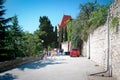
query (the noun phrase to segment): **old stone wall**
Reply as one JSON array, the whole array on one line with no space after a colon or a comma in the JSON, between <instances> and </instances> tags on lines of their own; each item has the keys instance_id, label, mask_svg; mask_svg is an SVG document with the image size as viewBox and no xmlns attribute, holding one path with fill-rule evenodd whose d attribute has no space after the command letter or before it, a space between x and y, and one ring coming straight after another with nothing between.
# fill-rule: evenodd
<instances>
[{"instance_id":1,"label":"old stone wall","mask_svg":"<svg viewBox=\"0 0 120 80\"><path fill-rule=\"evenodd\" d=\"M87 57L87 42L84 41L83 44L82 51L82 55L85 57Z\"/></svg>"},{"instance_id":2,"label":"old stone wall","mask_svg":"<svg viewBox=\"0 0 120 80\"><path fill-rule=\"evenodd\" d=\"M111 56L111 60L112 64L111 62L112 70L112 72L113 76L117 78L117 80L120 80L120 30L120 25L118 28L119 30L117 30L119 32L116 32L116 30L115 28L114 31L111 32L110 37L111 38L110 43L110 50Z\"/></svg>"},{"instance_id":3,"label":"old stone wall","mask_svg":"<svg viewBox=\"0 0 120 80\"><path fill-rule=\"evenodd\" d=\"M9 61L1 62L0 63L0 72L2 72L15 67L26 63L39 60L43 58L43 54L40 54L40 55L28 57L26 57L19 59Z\"/></svg>"},{"instance_id":4,"label":"old stone wall","mask_svg":"<svg viewBox=\"0 0 120 80\"><path fill-rule=\"evenodd\" d=\"M84 42L83 49L82 54L83 52L83 56L87 56L85 57L89 58L89 53L90 55L90 59L95 62L99 65L104 67L106 70L106 64L107 54L106 50L107 52L107 36L106 29L106 25L102 26L98 28L91 34L90 35L90 42L88 37L88 41L86 42ZM118 29L116 32L116 28L115 28L111 30L110 28L110 32L109 36L110 36L109 41L110 45L109 43L109 54L110 54L109 56L110 60L109 58L110 69L112 69L112 76L116 78L116 80L120 80L120 27L119 25L117 29ZM89 41L90 43L90 48L89 45Z\"/></svg>"},{"instance_id":5,"label":"old stone wall","mask_svg":"<svg viewBox=\"0 0 120 80\"><path fill-rule=\"evenodd\" d=\"M98 28L92 33L90 35L87 42L84 42L83 51L82 50L83 56L87 56L85 57L89 58L98 64L98 65L105 66L106 52L106 26L102 26ZM90 41L90 45L89 43Z\"/></svg>"},{"instance_id":6,"label":"old stone wall","mask_svg":"<svg viewBox=\"0 0 120 80\"><path fill-rule=\"evenodd\" d=\"M90 59L93 60L100 65L105 66L106 52L106 42L107 44L106 35L106 26L102 26L98 28L91 34L90 35Z\"/></svg>"}]
</instances>

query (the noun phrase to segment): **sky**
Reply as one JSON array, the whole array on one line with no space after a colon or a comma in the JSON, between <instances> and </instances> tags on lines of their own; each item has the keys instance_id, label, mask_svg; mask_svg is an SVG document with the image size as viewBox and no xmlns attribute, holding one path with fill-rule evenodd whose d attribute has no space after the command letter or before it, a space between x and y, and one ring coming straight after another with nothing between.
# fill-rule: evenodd
<instances>
[{"instance_id":1,"label":"sky","mask_svg":"<svg viewBox=\"0 0 120 80\"><path fill-rule=\"evenodd\" d=\"M37 29L39 28L39 23L40 25L39 21L40 15L41 17L44 16L48 16L48 17L50 20L52 25L55 26L59 26L57 25L61 22L63 15L70 15L74 20L77 17L80 11L79 6L81 4L83 4L87 2L92 2L95 0L6 0L5 4L4 4L6 11L5 18L7 18L11 17L15 15L17 15L19 23L19 24L22 28L24 31L28 31L28 32L32 33ZM110 2L110 0L96 0L101 4L105 4Z\"/></svg>"}]
</instances>

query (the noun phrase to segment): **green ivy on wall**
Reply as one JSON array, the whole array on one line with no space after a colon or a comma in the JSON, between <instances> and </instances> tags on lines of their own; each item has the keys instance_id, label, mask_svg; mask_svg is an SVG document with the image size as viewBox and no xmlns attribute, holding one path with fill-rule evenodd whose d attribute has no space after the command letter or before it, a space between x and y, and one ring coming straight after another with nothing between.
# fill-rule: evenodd
<instances>
[{"instance_id":1,"label":"green ivy on wall","mask_svg":"<svg viewBox=\"0 0 120 80\"><path fill-rule=\"evenodd\" d=\"M114 17L114 19L113 17L110 23L110 28L113 29L119 25L119 18L118 17Z\"/></svg>"}]
</instances>

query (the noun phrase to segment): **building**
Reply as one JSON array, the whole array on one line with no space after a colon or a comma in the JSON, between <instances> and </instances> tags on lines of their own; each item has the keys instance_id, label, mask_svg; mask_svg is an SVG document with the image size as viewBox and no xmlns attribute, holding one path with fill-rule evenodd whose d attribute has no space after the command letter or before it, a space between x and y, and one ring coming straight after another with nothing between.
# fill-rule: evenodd
<instances>
[{"instance_id":1,"label":"building","mask_svg":"<svg viewBox=\"0 0 120 80\"><path fill-rule=\"evenodd\" d=\"M66 21L70 19L71 19L73 18L69 15L64 15L62 19L60 24L58 24L59 30L58 35L59 33L59 48L61 49L62 44L61 46L62 41L63 42L66 42L68 40L67 37L67 26Z\"/></svg>"}]
</instances>

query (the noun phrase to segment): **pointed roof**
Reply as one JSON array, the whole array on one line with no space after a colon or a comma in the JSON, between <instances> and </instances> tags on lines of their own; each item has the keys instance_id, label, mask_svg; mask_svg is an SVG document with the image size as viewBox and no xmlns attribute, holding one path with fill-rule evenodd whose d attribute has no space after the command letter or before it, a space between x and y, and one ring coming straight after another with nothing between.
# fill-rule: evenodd
<instances>
[{"instance_id":1,"label":"pointed roof","mask_svg":"<svg viewBox=\"0 0 120 80\"><path fill-rule=\"evenodd\" d=\"M68 27L66 25L66 21L70 19L72 19L70 15L64 15L60 24L57 25L60 27Z\"/></svg>"}]
</instances>

